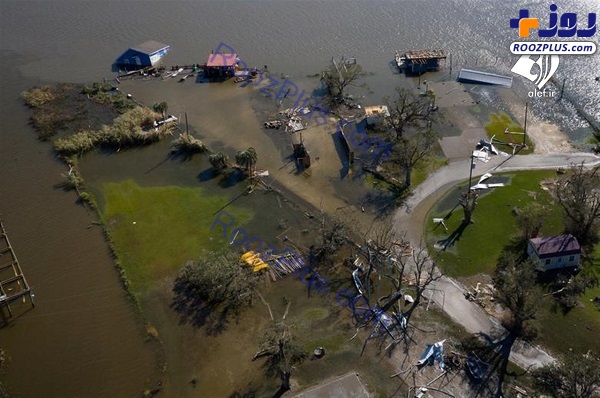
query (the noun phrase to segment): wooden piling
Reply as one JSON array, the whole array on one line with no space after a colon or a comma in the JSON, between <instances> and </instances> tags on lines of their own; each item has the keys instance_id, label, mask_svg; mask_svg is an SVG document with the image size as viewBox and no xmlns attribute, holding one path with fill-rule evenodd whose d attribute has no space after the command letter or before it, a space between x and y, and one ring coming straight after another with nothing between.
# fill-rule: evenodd
<instances>
[{"instance_id":1,"label":"wooden piling","mask_svg":"<svg viewBox=\"0 0 600 398\"><path fill-rule=\"evenodd\" d=\"M8 318L12 318L13 314L10 303L22 297L24 302L27 295L33 307L35 307L34 299L34 295L23 273L16 255L11 245L6 231L2 222L0 220L0 239L3 239L6 247L0 251L0 257L9 254L11 258L7 263L0 265L0 271L6 270L12 268L13 275L0 280L0 312L3 312L2 308L6 307L8 314ZM4 287L11 285L16 285L20 288L14 294L9 294L13 288L7 289ZM4 319L4 314L1 315Z\"/></svg>"}]
</instances>

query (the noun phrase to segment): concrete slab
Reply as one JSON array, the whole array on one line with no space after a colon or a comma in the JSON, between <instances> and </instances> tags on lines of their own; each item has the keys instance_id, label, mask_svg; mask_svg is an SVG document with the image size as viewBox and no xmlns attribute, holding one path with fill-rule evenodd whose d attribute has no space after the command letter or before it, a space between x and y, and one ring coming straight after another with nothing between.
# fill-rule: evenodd
<instances>
[{"instance_id":1,"label":"concrete slab","mask_svg":"<svg viewBox=\"0 0 600 398\"><path fill-rule=\"evenodd\" d=\"M357 373L351 372L331 380L326 381L299 394L295 395L296 398L367 398L370 396L365 387L358 377Z\"/></svg>"},{"instance_id":2,"label":"concrete slab","mask_svg":"<svg viewBox=\"0 0 600 398\"><path fill-rule=\"evenodd\" d=\"M487 133L483 128L479 127L469 128L463 129L460 136L446 137L442 137L440 140L440 144L445 156L451 160L468 158L478 143L482 139L487 139Z\"/></svg>"}]
</instances>

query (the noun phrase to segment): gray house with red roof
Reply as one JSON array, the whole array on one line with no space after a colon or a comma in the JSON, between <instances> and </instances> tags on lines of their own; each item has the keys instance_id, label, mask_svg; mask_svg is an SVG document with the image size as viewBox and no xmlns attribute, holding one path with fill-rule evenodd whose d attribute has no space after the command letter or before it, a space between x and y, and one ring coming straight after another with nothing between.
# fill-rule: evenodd
<instances>
[{"instance_id":1,"label":"gray house with red roof","mask_svg":"<svg viewBox=\"0 0 600 398\"><path fill-rule=\"evenodd\" d=\"M580 245L575 237L569 234L546 237L541 237L530 239L527 246L527 252L530 258L538 264L538 268L545 270L551 270L578 266L581 255L581 249Z\"/></svg>"}]
</instances>

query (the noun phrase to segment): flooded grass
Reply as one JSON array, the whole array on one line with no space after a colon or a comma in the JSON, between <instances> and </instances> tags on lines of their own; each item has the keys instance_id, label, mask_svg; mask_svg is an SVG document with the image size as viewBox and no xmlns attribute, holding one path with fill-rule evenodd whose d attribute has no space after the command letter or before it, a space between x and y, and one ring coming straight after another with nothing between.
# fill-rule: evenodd
<instances>
[{"instance_id":1,"label":"flooded grass","mask_svg":"<svg viewBox=\"0 0 600 398\"><path fill-rule=\"evenodd\" d=\"M203 249L215 249L226 244L217 234L210 235L210 229L215 213L228 202L227 196L208 196L199 188L169 187L141 187L131 180L118 183L102 184L103 206L101 210L102 219L116 247L116 252L135 293L143 292L151 286L153 282L174 274L189 260L198 258ZM250 212L230 206L227 211L241 224L251 218Z\"/></svg>"}]
</instances>

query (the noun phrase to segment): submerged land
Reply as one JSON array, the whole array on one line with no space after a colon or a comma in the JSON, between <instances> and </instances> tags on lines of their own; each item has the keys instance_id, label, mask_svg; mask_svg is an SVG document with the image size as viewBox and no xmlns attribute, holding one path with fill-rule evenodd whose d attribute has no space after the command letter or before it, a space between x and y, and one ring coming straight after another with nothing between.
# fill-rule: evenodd
<instances>
[{"instance_id":1,"label":"submerged land","mask_svg":"<svg viewBox=\"0 0 600 398\"><path fill-rule=\"evenodd\" d=\"M340 114L360 122L360 110L342 107L321 125L304 119L307 129L292 133L264 127L263 123L293 104L292 98L276 103L256 86L225 81L160 79L141 76L87 87L63 85L41 89L33 120L42 139L49 140L65 162L65 189L75 188L82 203L97 212L96 220L110 244L126 290L143 315L147 334L160 346L156 378L140 388L143 395L188 396L272 396L279 391L289 396L307 391L324 380L330 381L349 372L357 373L365 389L375 396L399 396L425 385L459 396L494 395L499 380L495 365L508 353L490 350L485 341L472 338L479 333L501 342L503 309L492 303L466 301L463 294L479 283L490 284L498 256L516 228L511 209L536 200L550 208L542 233L555 234L564 230L560 209L539 183L556 177L556 169L576 163L598 164L597 156L577 151L555 125L530 118L526 148L514 156L495 155L486 163L478 163L472 174L476 177L490 171L508 185L480 195L474 221L448 250L436 254L435 243L447 236L430 222L433 217L444 217L456 203L469 177L472 147L509 127L513 132L520 127L522 104L510 90L497 90L501 109L488 108L465 85L441 79L429 86L440 109L430 128L440 136L436 146L412 171L412 186L402 190L403 173L393 157L377 164L368 145L356 145L356 161L352 164L336 132ZM290 247L310 258L317 248L323 254L310 263L310 271L273 280L262 273L256 282L259 294L239 315L214 321L198 313L182 311L175 288L182 268L190 261L201 261L208 251L241 254L244 250L234 243L236 237L213 226L221 210L233 217L236 226L281 250ZM397 245L414 253L428 250L446 276L436 280L412 315L409 331L373 334L373 326L356 313L356 286L351 277L355 259L369 263L371 241ZM532 346L516 344L511 353L511 369L543 366L571 349L582 352L592 349L600 324L597 307L589 300L600 293L596 286L579 299L582 304L563 314L549 307L542 317L543 331ZM273 324L284 324L305 358L291 365L291 392L281 391L280 369L264 358L253 359ZM361 315L396 292L382 268L373 272ZM445 374L435 367L414 367L427 345L444 340L449 356ZM464 370L464 357L476 351L490 366L486 379L473 381ZM254 170L269 172L258 178L235 160L237 152L252 147L257 154ZM534 391L529 373L513 372L522 376L500 376L508 386ZM192 136L201 141L196 153L173 149L171 140ZM311 154L310 168L299 168L291 145L301 142ZM168 103L168 113L176 116L179 122L156 127L152 123L165 118L152 105ZM231 164L226 173L215 169L208 157L219 152L227 154ZM575 321L584 325L569 343L556 337ZM593 246L587 255L590 267L598 268L599 246ZM409 272L405 293L414 295L419 282ZM325 293L311 283L316 274L327 278ZM461 224L458 211L446 220L450 232ZM401 312L411 310L411 303L397 299L396 308ZM401 84L417 92L413 80L402 77ZM319 346L326 350L323 358L312 355Z\"/></svg>"}]
</instances>

